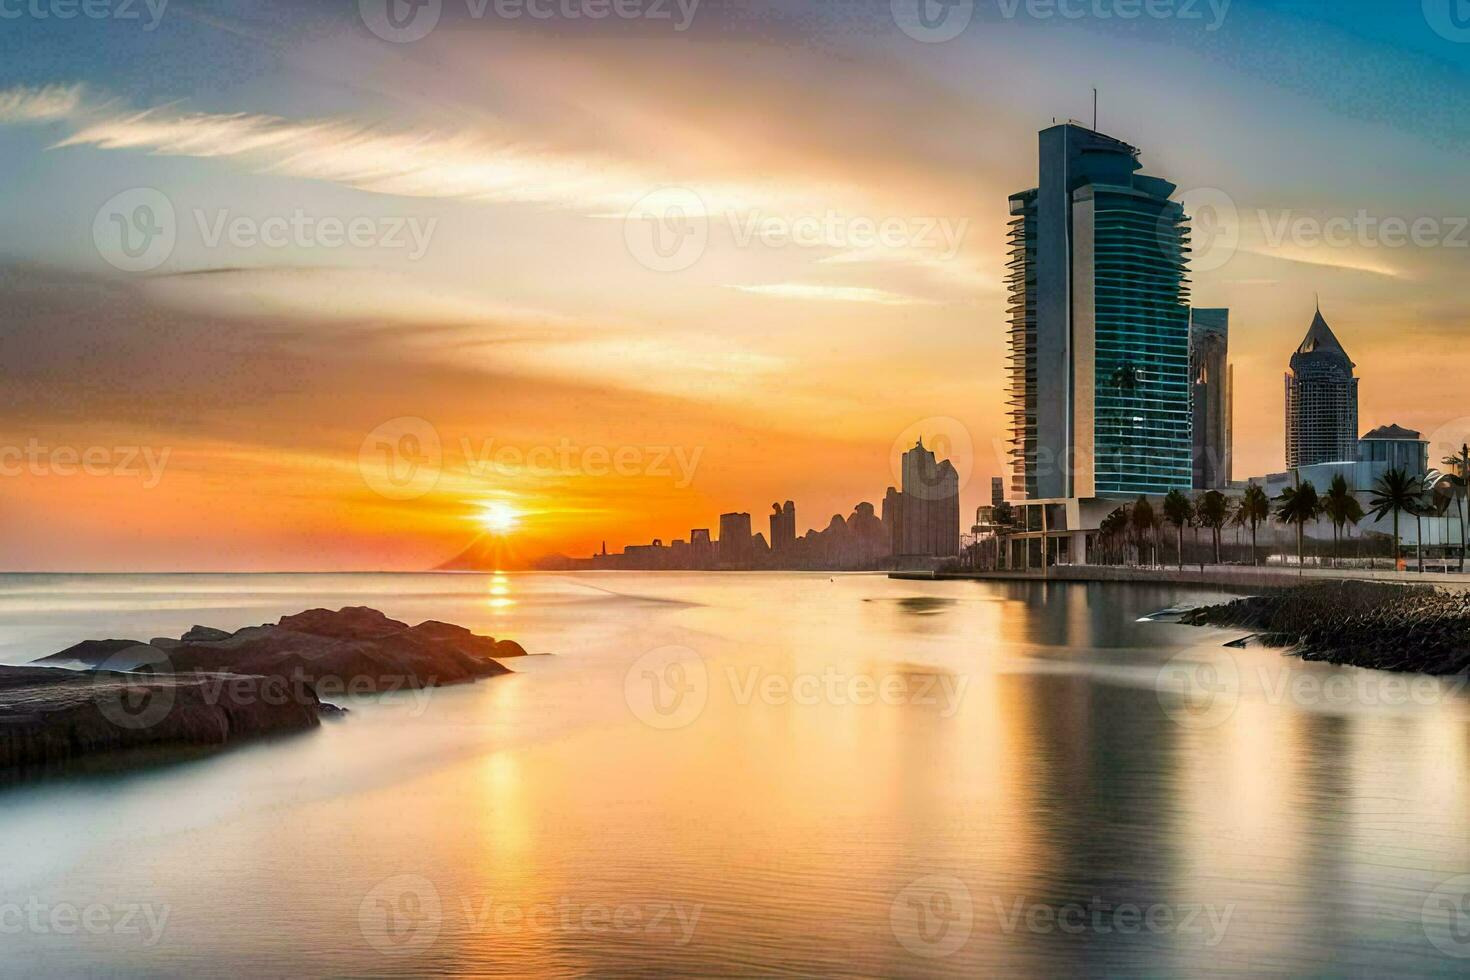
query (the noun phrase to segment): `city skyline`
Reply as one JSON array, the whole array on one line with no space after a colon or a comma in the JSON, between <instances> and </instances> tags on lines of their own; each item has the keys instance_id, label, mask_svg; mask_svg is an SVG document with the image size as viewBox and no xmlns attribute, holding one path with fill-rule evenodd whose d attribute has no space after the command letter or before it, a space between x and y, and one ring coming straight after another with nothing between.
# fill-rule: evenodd
<instances>
[{"instance_id":1,"label":"city skyline","mask_svg":"<svg viewBox=\"0 0 1470 980\"><path fill-rule=\"evenodd\" d=\"M675 45L658 44L676 25L457 21L407 45L376 37L350 4L335 12L277 4L170 6L156 26L49 21L1 40L11 72L0 93L0 152L14 178L2 193L14 221L3 272L11 448L46 455L41 476L22 465L6 479L7 569L430 568L462 550L489 502L520 513L519 534L553 552L591 553L609 536L635 543L757 501L798 499L803 514L836 514L888 484L910 424L938 417L958 426L964 513L988 499L988 479L1002 472L1005 195L1035 182L1030 136L1054 117L1089 117L1097 86L1101 128L1146 148L1149 171L1167 175L1196 219L1193 303L1232 310L1236 477L1273 470L1283 455L1278 368L1320 292L1362 366L1364 420L1402 423L1447 446L1459 442L1458 361L1401 345L1405 331L1452 337L1468 316L1458 284L1466 50L1423 21L1387 18L1366 3L1281 11L1241 1L1221 23L1056 21L977 10L968 30L940 44L914 39L878 4L870 21L833 22L811 5L772 3L758 22L726 4L702 6ZM362 475L362 452L386 421L425 420L442 452L436 486L414 500L381 493ZM708 236L694 264L670 271L628 240L639 203L668 187L691 191ZM154 188L175 213L173 250L146 273L98 250L119 194ZM63 477L64 459L96 448L116 452L103 476ZM369 219L367 247L341 246L322 220ZM1436 224L1438 241L1397 247L1389 222ZM861 248L865 222L906 232L900 247ZM643 454L629 477L602 459L628 448ZM175 67L165 81L137 67L162 58ZM614 29L628 36L615 50L598 42Z\"/></svg>"}]
</instances>

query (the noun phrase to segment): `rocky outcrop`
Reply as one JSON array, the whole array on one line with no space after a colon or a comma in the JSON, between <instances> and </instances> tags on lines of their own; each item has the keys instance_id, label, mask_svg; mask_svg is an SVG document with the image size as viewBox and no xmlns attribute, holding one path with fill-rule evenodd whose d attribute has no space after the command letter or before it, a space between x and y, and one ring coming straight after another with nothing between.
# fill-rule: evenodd
<instances>
[{"instance_id":1,"label":"rocky outcrop","mask_svg":"<svg viewBox=\"0 0 1470 980\"><path fill-rule=\"evenodd\" d=\"M197 625L178 639L158 638L146 644L129 641L88 641L46 658L42 662L80 662L89 666L179 672L220 672L289 678L312 686L323 696L428 687L466 682L510 672L498 660L526 655L518 643L475 634L457 625L430 621L412 627L367 607L351 607L336 611L315 609L281 619L278 623L246 628L230 633Z\"/></svg>"},{"instance_id":2,"label":"rocky outcrop","mask_svg":"<svg viewBox=\"0 0 1470 980\"><path fill-rule=\"evenodd\" d=\"M178 638L157 638L145 643L129 640L87 640L40 662L82 664L91 670L44 667L0 667L0 770L9 771L57 763L99 752L150 747L216 746L249 736L308 729L341 710L322 700L338 694L364 694L458 683L509 673L498 659L526 655L518 644L472 633L463 627L431 621L412 627L367 607L337 610L313 609L270 624L229 632L197 625Z\"/></svg>"},{"instance_id":3,"label":"rocky outcrop","mask_svg":"<svg viewBox=\"0 0 1470 980\"><path fill-rule=\"evenodd\" d=\"M323 706L312 689L276 678L213 674L144 674L29 667L0 667L0 770L18 771L52 765L99 752L167 746L219 746L244 737L304 730L317 726Z\"/></svg>"},{"instance_id":4,"label":"rocky outcrop","mask_svg":"<svg viewBox=\"0 0 1470 980\"><path fill-rule=\"evenodd\" d=\"M1266 645L1288 647L1302 658L1378 669L1444 675L1470 672L1470 593L1445 591L1431 586L1412 586L1347 580L1306 584L1194 610L1181 617L1181 623L1253 630Z\"/></svg>"}]
</instances>

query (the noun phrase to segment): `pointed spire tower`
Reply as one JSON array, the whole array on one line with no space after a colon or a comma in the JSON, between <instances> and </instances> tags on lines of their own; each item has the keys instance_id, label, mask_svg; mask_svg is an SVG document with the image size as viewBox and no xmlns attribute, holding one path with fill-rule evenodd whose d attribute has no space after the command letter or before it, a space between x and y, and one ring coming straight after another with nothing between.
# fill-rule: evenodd
<instances>
[{"instance_id":1,"label":"pointed spire tower","mask_svg":"<svg viewBox=\"0 0 1470 980\"><path fill-rule=\"evenodd\" d=\"M1319 305L1303 340L1290 359L1290 371L1285 375L1286 421L1286 464L1288 468L1355 459L1358 424L1358 380L1354 375L1355 365L1323 316Z\"/></svg>"}]
</instances>

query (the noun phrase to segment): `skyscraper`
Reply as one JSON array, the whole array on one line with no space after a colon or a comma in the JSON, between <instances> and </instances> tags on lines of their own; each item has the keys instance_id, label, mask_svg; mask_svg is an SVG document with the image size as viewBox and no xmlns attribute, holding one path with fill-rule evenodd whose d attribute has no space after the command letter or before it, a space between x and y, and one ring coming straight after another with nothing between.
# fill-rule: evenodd
<instances>
[{"instance_id":1,"label":"skyscraper","mask_svg":"<svg viewBox=\"0 0 1470 980\"><path fill-rule=\"evenodd\" d=\"M1358 426L1358 380L1354 375L1355 366L1323 317L1319 307L1304 339L1290 359L1290 369L1285 378L1286 463L1288 468L1356 459Z\"/></svg>"},{"instance_id":2,"label":"skyscraper","mask_svg":"<svg viewBox=\"0 0 1470 980\"><path fill-rule=\"evenodd\" d=\"M992 507L998 507L1005 499L1004 481L1002 477L993 477L991 480L991 503Z\"/></svg>"},{"instance_id":3,"label":"skyscraper","mask_svg":"<svg viewBox=\"0 0 1470 980\"><path fill-rule=\"evenodd\" d=\"M792 548L796 539L795 526L795 503L789 500L784 505L772 503L773 509L769 518L770 530L770 547L773 554L784 555Z\"/></svg>"},{"instance_id":4,"label":"skyscraper","mask_svg":"<svg viewBox=\"0 0 1470 980\"><path fill-rule=\"evenodd\" d=\"M751 521L749 513L727 513L721 515L718 545L719 563L724 566L745 567L751 562L753 555L753 540Z\"/></svg>"},{"instance_id":5,"label":"skyscraper","mask_svg":"<svg viewBox=\"0 0 1470 980\"><path fill-rule=\"evenodd\" d=\"M1193 488L1198 489L1224 489L1231 481L1232 425L1232 374L1228 359L1229 309L1192 309L1191 314L1190 349L1193 443Z\"/></svg>"},{"instance_id":6,"label":"skyscraper","mask_svg":"<svg viewBox=\"0 0 1470 980\"><path fill-rule=\"evenodd\" d=\"M902 491L888 488L884 509L884 521L890 529L892 555L948 557L959 553L960 513L958 473L949 460L940 460L920 442L903 454L901 470Z\"/></svg>"},{"instance_id":7,"label":"skyscraper","mask_svg":"<svg viewBox=\"0 0 1470 980\"><path fill-rule=\"evenodd\" d=\"M1070 121L1039 133L1039 187L1010 196L1010 378L1012 491L1025 499L1161 493L1192 483L1188 289L1185 279L1189 222L1179 204L1168 200L1176 185L1139 173L1138 148Z\"/></svg>"}]
</instances>

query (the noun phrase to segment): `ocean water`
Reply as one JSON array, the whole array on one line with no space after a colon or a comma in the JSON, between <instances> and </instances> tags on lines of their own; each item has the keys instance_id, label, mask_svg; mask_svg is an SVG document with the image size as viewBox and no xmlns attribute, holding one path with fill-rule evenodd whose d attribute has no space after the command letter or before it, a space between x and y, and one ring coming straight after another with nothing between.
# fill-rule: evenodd
<instances>
[{"instance_id":1,"label":"ocean water","mask_svg":"<svg viewBox=\"0 0 1470 980\"><path fill-rule=\"evenodd\" d=\"M409 622L435 618L519 641L537 656L511 662L515 675L420 695L342 699L352 713L315 731L140 768L63 773L0 789L0 974L19 976L891 976L1466 975L1470 964L1470 699L1457 683L1298 663L1271 650L1226 648L1233 634L1140 618L1210 594L1156 587L893 581L873 575L591 573L451 575L0 576L0 663L22 663L86 638L176 635L196 623L236 629L315 606L372 605Z\"/></svg>"}]
</instances>

